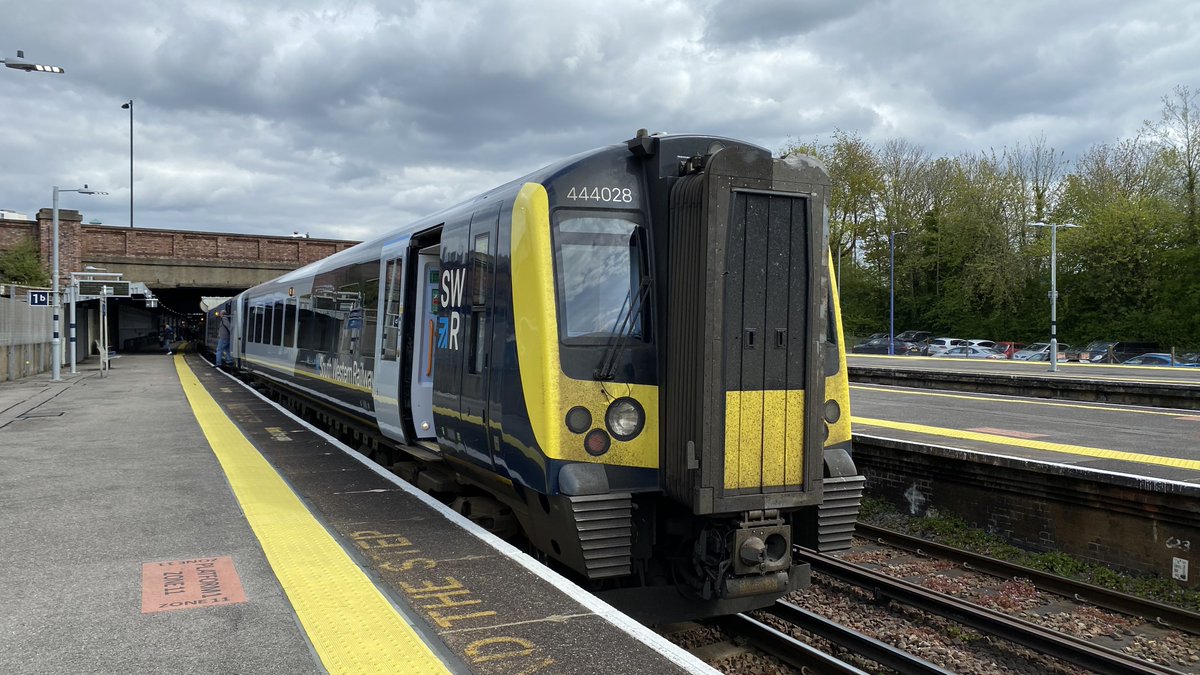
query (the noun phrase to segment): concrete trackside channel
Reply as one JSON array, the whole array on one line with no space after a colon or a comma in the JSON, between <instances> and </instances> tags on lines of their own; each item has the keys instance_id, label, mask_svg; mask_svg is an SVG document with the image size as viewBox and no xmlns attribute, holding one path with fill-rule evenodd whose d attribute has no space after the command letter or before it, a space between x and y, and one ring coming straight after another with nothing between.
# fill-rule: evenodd
<instances>
[{"instance_id":1,"label":"concrete trackside channel","mask_svg":"<svg viewBox=\"0 0 1200 675\"><path fill-rule=\"evenodd\" d=\"M851 365L848 370L851 382L859 383L1006 395L1198 410L1200 406L1200 386L1188 383L1146 382L1075 377L1065 374L1055 376L1002 373L986 373L939 370L920 370L873 366Z\"/></svg>"},{"instance_id":2,"label":"concrete trackside channel","mask_svg":"<svg viewBox=\"0 0 1200 675\"><path fill-rule=\"evenodd\" d=\"M1059 551L1120 570L1172 579L1183 587L1200 588L1200 485L1004 456L864 434L854 434L854 460L860 472L866 476L866 494L892 504L910 515L953 515L1029 551Z\"/></svg>"}]
</instances>

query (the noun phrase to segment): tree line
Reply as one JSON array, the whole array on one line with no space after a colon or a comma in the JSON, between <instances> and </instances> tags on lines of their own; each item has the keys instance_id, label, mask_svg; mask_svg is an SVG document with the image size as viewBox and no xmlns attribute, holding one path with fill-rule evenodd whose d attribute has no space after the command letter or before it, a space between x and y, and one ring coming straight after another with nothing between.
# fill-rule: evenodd
<instances>
[{"instance_id":1,"label":"tree line","mask_svg":"<svg viewBox=\"0 0 1200 675\"><path fill-rule=\"evenodd\" d=\"M1075 346L1097 339L1156 341L1163 348L1200 349L1200 228L1196 200L1197 174L1200 170L1200 93L1182 85L1163 97L1159 119L1146 121L1134 137L1097 144L1070 161L1042 136L1010 148L938 158L905 139L893 139L874 146L856 133L838 130L827 142L791 143L780 154L808 153L824 161L831 175L830 238L835 267L839 272L842 312L848 337L888 331L889 285L889 235L894 243L895 330L919 329L956 337L1033 342L1049 338L1050 228L1029 226L1036 222L1079 225L1057 231L1058 338Z\"/></svg>"}]
</instances>

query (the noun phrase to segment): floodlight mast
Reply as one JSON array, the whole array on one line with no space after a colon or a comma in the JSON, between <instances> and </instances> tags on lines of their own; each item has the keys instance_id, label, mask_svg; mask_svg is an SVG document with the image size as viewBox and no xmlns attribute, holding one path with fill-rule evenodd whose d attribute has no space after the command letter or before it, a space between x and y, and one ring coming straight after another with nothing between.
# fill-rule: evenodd
<instances>
[{"instance_id":1,"label":"floodlight mast","mask_svg":"<svg viewBox=\"0 0 1200 675\"><path fill-rule=\"evenodd\" d=\"M17 50L16 57L9 58L0 60L6 67L27 72L43 72L61 74L65 72L63 67L33 63L25 60L23 50Z\"/></svg>"}]
</instances>

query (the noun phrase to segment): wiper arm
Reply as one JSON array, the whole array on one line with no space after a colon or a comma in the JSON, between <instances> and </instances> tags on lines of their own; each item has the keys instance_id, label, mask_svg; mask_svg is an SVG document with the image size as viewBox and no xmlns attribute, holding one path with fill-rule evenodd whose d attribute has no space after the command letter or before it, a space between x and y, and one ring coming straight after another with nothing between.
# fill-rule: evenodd
<instances>
[{"instance_id":1,"label":"wiper arm","mask_svg":"<svg viewBox=\"0 0 1200 675\"><path fill-rule=\"evenodd\" d=\"M636 317L640 315L642 305L649 292L651 284L649 277L642 277L636 293L628 304L628 312L619 320L619 324L602 357L599 366L594 372L594 380L610 380L614 378L617 362L627 347L636 325Z\"/></svg>"}]
</instances>

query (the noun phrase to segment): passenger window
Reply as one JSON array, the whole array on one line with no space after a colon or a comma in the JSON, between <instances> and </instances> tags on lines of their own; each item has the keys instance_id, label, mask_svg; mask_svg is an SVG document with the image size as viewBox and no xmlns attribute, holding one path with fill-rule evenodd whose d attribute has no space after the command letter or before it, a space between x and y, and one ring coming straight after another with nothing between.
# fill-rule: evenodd
<instances>
[{"instance_id":1,"label":"passenger window","mask_svg":"<svg viewBox=\"0 0 1200 675\"><path fill-rule=\"evenodd\" d=\"M490 278L489 270L490 264L489 246L490 242L490 234L478 234L474 239L473 252L473 275L471 329L472 346L468 367L470 373L481 373L486 365L486 335L487 331L486 308L486 299L487 282Z\"/></svg>"}]
</instances>

